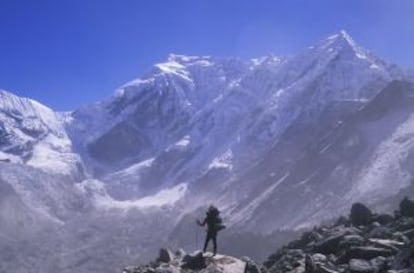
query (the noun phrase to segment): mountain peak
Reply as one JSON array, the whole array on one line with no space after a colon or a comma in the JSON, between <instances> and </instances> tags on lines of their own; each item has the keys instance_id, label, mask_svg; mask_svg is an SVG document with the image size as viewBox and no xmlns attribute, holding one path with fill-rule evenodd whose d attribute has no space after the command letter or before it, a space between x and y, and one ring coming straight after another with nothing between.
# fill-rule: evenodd
<instances>
[{"instance_id":1,"label":"mountain peak","mask_svg":"<svg viewBox=\"0 0 414 273\"><path fill-rule=\"evenodd\" d=\"M340 48L346 47L354 49L358 48L355 42L351 36L344 30L340 30L340 31L330 36L322 41L322 45L328 47L333 47L331 46L338 47L342 47Z\"/></svg>"}]
</instances>

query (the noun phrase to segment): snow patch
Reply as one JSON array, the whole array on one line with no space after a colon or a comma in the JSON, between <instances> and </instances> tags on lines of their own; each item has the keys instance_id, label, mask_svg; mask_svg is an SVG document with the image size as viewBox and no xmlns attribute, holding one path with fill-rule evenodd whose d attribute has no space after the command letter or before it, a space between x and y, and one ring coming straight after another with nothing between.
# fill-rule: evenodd
<instances>
[{"instance_id":1,"label":"snow patch","mask_svg":"<svg viewBox=\"0 0 414 273\"><path fill-rule=\"evenodd\" d=\"M231 150L229 149L226 151L221 155L213 160L208 167L209 170L214 169L221 169L219 168L231 170L233 169L232 161L233 159L233 154Z\"/></svg>"},{"instance_id":2,"label":"snow patch","mask_svg":"<svg viewBox=\"0 0 414 273\"><path fill-rule=\"evenodd\" d=\"M175 144L176 147L187 147L190 143L190 137L191 136L187 135L185 136L177 142Z\"/></svg>"}]
</instances>

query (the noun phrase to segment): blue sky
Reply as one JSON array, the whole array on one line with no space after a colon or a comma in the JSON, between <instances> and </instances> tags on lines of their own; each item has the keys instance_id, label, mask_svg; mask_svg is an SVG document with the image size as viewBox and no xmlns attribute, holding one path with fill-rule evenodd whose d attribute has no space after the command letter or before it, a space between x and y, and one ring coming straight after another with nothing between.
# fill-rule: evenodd
<instances>
[{"instance_id":1,"label":"blue sky","mask_svg":"<svg viewBox=\"0 0 414 273\"><path fill-rule=\"evenodd\" d=\"M169 53L193 55L236 56L246 58L270 54L292 54L341 29L345 29L361 45L387 60L406 67L414 67L414 1L410 0L258 0L56 0L0 0L0 88L11 91L19 95L31 97L57 110L71 110L111 95L116 87L147 72L152 64L164 60Z\"/></svg>"}]
</instances>

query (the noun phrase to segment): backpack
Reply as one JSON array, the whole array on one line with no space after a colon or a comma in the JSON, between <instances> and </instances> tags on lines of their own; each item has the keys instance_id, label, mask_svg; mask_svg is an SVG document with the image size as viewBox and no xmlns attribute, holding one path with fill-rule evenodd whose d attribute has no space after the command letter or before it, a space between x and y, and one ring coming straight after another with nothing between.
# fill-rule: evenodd
<instances>
[{"instance_id":1,"label":"backpack","mask_svg":"<svg viewBox=\"0 0 414 273\"><path fill-rule=\"evenodd\" d=\"M210 207L207 213L210 217L214 218L214 228L216 231L220 231L226 228L226 226L224 225L222 220L220 216L219 215L220 213L218 209L212 206L213 207Z\"/></svg>"}]
</instances>

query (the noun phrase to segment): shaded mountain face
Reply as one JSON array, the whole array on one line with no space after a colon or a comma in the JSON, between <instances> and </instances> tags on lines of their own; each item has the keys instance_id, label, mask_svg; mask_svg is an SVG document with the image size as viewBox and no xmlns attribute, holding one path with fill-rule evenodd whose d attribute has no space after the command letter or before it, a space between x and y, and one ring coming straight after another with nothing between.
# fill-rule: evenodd
<instances>
[{"instance_id":1,"label":"shaded mountain face","mask_svg":"<svg viewBox=\"0 0 414 273\"><path fill-rule=\"evenodd\" d=\"M202 215L206 206L214 202L221 210L230 234L241 232L266 236L280 229L295 229L310 226L346 211L352 202L362 200L371 204L379 204L410 185L412 178L412 127L413 78L358 46L346 32L341 31L291 57L285 58L270 56L245 61L234 58L170 55L166 62L157 64L145 75L120 87L112 97L69 113L57 113L35 101L0 91L0 159L6 167L0 177L7 184L3 194L15 198L13 202L22 202L17 207L38 208L32 213L39 214L57 230L63 224L67 233L51 235L55 243L48 245L48 251L70 255L70 261L50 265L55 270L77 265L80 272L94 266L99 267L98 247L117 240L121 246L128 240L126 234L141 234L122 255L114 257L113 263L138 258L131 250L140 251L139 258L144 257L143 251L156 247L146 240L153 237L158 244L169 237L178 246L193 248L186 227L194 225L194 217ZM155 233L153 227L161 218L170 223ZM75 254L67 251L71 246L79 248L81 244L89 245ZM84 236L99 230L100 238ZM100 229L99 225L112 223L110 229ZM83 254L91 259L82 261ZM132 223L141 220L138 226Z\"/></svg>"}]
</instances>

